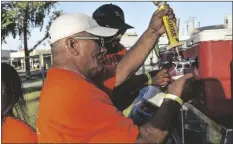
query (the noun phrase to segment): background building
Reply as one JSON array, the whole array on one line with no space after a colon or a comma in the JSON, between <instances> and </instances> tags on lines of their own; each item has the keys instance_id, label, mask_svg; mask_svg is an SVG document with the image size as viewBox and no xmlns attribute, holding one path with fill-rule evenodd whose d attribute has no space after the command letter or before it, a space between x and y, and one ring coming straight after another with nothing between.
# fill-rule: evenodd
<instances>
[{"instance_id":1,"label":"background building","mask_svg":"<svg viewBox=\"0 0 233 144\"><path fill-rule=\"evenodd\" d=\"M51 67L52 63L51 49L46 49L44 50L34 50L34 51L30 53L29 62L30 60L30 68L32 71L35 70L40 70L41 67L46 66L47 69ZM12 65L17 69L21 71L25 71L25 55L24 51L16 51L18 52L14 52L10 53L10 61L11 65Z\"/></svg>"},{"instance_id":2,"label":"background building","mask_svg":"<svg viewBox=\"0 0 233 144\"><path fill-rule=\"evenodd\" d=\"M15 52L17 51L11 50L1 50L1 61L2 63L6 63L10 64L10 53Z\"/></svg>"}]
</instances>

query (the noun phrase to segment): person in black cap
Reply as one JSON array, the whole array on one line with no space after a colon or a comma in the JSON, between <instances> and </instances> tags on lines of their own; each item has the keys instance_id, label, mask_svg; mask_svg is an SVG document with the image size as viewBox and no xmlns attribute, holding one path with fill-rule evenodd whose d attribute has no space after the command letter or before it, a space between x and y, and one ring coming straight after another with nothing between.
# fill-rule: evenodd
<instances>
[{"instance_id":1,"label":"person in black cap","mask_svg":"<svg viewBox=\"0 0 233 144\"><path fill-rule=\"evenodd\" d=\"M123 45L122 45L119 43L121 38L128 29L134 28L134 27L126 23L125 24L125 19L123 10L119 7L117 5L109 4L105 4L96 9L92 17L96 20L99 25L106 27L115 28L119 30L117 34L115 36L111 37L108 38L106 43L105 44L106 47L108 51L106 52L109 54L114 54L120 51L124 51L125 52L120 52L124 54L126 51L126 50Z\"/></svg>"},{"instance_id":2,"label":"person in black cap","mask_svg":"<svg viewBox=\"0 0 233 144\"><path fill-rule=\"evenodd\" d=\"M146 74L136 75L131 76L129 80L117 87L112 91L107 88L107 84L104 83L105 90L112 92L111 99L116 107L121 111L125 114L123 115L128 116L132 108L133 104L141 100L143 96L147 89L147 85L154 85L158 86L167 85L169 80L167 70L160 70L162 71L155 70L157 71L152 71ZM97 22L101 26L119 29L118 33L115 36L107 38L105 45L107 49L107 54L105 58L105 65L114 69L116 64L123 58L127 51L125 47L120 43L121 38L127 30L134 27L126 23L123 10L119 6L111 4L104 4L95 10L92 16Z\"/></svg>"}]
</instances>

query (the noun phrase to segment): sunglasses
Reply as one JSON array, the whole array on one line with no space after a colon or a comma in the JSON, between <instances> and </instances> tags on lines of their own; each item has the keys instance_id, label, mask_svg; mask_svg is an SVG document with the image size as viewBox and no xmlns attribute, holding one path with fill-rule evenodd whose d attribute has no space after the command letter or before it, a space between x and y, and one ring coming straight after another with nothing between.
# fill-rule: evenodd
<instances>
[{"instance_id":1,"label":"sunglasses","mask_svg":"<svg viewBox=\"0 0 233 144\"><path fill-rule=\"evenodd\" d=\"M127 30L119 30L116 35L115 35L111 37L104 38L105 42L108 43L112 42L113 40L118 39L120 40L126 31Z\"/></svg>"},{"instance_id":2,"label":"sunglasses","mask_svg":"<svg viewBox=\"0 0 233 144\"><path fill-rule=\"evenodd\" d=\"M84 40L93 40L102 48L106 47L104 45L105 42L103 37L84 37L76 36L72 38L75 38L73 39Z\"/></svg>"}]
</instances>

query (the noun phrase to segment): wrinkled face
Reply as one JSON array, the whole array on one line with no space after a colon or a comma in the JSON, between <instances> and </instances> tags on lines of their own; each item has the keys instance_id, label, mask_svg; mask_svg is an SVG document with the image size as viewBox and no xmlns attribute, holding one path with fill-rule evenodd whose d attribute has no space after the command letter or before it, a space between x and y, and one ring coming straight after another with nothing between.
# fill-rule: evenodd
<instances>
[{"instance_id":1,"label":"wrinkled face","mask_svg":"<svg viewBox=\"0 0 233 144\"><path fill-rule=\"evenodd\" d=\"M107 52L105 47L104 46L104 41L102 38L92 35L88 33L85 33L81 35L83 36L74 36L73 39L75 39L74 43L78 53L74 58L75 63L77 63L81 69L82 69L85 71L89 78L94 76L102 70L104 65L103 63L104 59L104 54Z\"/></svg>"},{"instance_id":2,"label":"wrinkled face","mask_svg":"<svg viewBox=\"0 0 233 144\"><path fill-rule=\"evenodd\" d=\"M119 44L122 37L126 31L125 29L121 29L123 30L119 30L116 35L115 35L112 37L105 38L105 45L108 51L108 52L115 51L115 49L116 49L118 44Z\"/></svg>"}]
</instances>

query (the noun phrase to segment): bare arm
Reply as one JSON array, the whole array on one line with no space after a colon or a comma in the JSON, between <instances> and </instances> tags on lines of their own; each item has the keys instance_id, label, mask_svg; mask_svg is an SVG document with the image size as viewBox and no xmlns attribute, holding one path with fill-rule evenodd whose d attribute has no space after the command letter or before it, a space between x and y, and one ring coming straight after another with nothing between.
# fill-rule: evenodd
<instances>
[{"instance_id":1,"label":"bare arm","mask_svg":"<svg viewBox=\"0 0 233 144\"><path fill-rule=\"evenodd\" d=\"M123 83L126 80L133 74L138 70L145 60L151 51L155 43L159 41L158 40L160 36L160 34L156 32L151 30L148 30L144 32L144 33L133 47L128 51L124 57L119 63L116 70L116 83L115 85L116 87Z\"/></svg>"},{"instance_id":2,"label":"bare arm","mask_svg":"<svg viewBox=\"0 0 233 144\"><path fill-rule=\"evenodd\" d=\"M170 129L172 128L172 121L176 118L181 107L182 106L178 103L172 100L165 100L154 116L153 116L151 120L145 124L139 127L139 133L138 137L136 141L138 143L162 143L166 138Z\"/></svg>"},{"instance_id":3,"label":"bare arm","mask_svg":"<svg viewBox=\"0 0 233 144\"><path fill-rule=\"evenodd\" d=\"M134 75L132 76L127 80L118 86L113 89L113 92L111 97L110 97L113 103L118 109L118 110L122 111L130 105L135 99L138 95L140 90L141 89L149 84L147 84L148 79L146 75L144 74L140 74L142 75ZM159 71L157 70L149 72L151 76L151 77L155 77L157 75ZM153 84L156 85L155 81Z\"/></svg>"},{"instance_id":4,"label":"bare arm","mask_svg":"<svg viewBox=\"0 0 233 144\"><path fill-rule=\"evenodd\" d=\"M175 120L176 118L178 113L181 106L178 102L168 99L164 99L163 103L151 120L145 124L139 127L139 134L137 139L136 142L145 143L161 143L165 140L167 136L169 131L174 125L172 125L174 119ZM184 85L186 84L187 80L191 80L192 77L193 79L193 74L186 74L186 75L173 82L173 83L168 86L168 93L181 97L183 100L187 101L194 98L194 97L187 94L181 94L183 93L185 88Z\"/></svg>"},{"instance_id":5,"label":"bare arm","mask_svg":"<svg viewBox=\"0 0 233 144\"><path fill-rule=\"evenodd\" d=\"M139 39L135 45L127 52L125 56L120 62L117 67L116 72L116 81L115 86L117 86L124 82L126 80L139 69L151 51L153 47L158 41L160 36L165 33L165 27L163 26L162 17L166 15L170 18L175 21L175 16L172 9L168 7L164 10L158 11L158 10L153 14L149 24L148 28Z\"/></svg>"}]
</instances>

